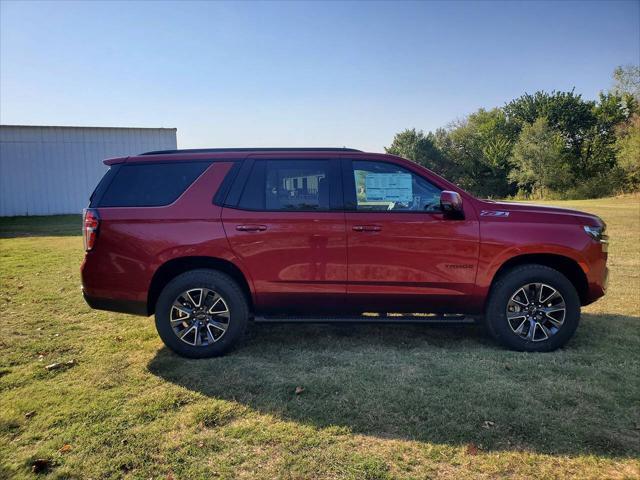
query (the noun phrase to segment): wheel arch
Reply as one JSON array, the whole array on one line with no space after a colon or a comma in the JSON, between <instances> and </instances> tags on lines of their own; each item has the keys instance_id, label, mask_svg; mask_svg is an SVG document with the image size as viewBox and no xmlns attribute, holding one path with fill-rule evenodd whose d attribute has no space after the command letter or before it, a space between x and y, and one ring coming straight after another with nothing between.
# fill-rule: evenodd
<instances>
[{"instance_id":1,"label":"wheel arch","mask_svg":"<svg viewBox=\"0 0 640 480\"><path fill-rule=\"evenodd\" d=\"M176 276L191 270L200 269L210 269L220 271L228 275L236 281L245 295L251 311L253 311L253 295L247 278L243 272L231 261L215 257L199 256L185 256L171 259L162 264L155 272L152 278L148 292L147 303L147 310L149 315L155 314L155 305L160 294L166 285Z\"/></svg>"},{"instance_id":2,"label":"wheel arch","mask_svg":"<svg viewBox=\"0 0 640 480\"><path fill-rule=\"evenodd\" d=\"M532 253L530 254L524 254L509 258L499 267L494 276L491 283L491 289L496 281L514 268L522 265L531 264L543 265L554 269L563 274L574 286L583 305L588 302L588 281L585 273L577 261L569 257L560 254L538 253Z\"/></svg>"}]
</instances>

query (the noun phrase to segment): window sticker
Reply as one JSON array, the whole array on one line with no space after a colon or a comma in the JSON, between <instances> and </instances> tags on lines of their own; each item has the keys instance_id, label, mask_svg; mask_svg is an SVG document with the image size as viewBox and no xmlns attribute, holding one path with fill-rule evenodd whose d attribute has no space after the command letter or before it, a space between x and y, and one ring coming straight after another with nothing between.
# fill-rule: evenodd
<instances>
[{"instance_id":1,"label":"window sticker","mask_svg":"<svg viewBox=\"0 0 640 480\"><path fill-rule=\"evenodd\" d=\"M385 201L407 203L413 201L412 182L411 174L405 173L367 173L365 180L365 193L367 201Z\"/></svg>"}]
</instances>

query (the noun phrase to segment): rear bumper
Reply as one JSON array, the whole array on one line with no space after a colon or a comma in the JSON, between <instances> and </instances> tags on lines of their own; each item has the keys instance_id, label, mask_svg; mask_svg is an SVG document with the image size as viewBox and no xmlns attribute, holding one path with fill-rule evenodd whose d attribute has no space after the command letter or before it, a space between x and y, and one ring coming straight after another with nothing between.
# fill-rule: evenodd
<instances>
[{"instance_id":1,"label":"rear bumper","mask_svg":"<svg viewBox=\"0 0 640 480\"><path fill-rule=\"evenodd\" d=\"M120 300L114 299L93 297L88 295L83 291L83 296L87 304L94 309L110 311L142 316L149 316L146 303L128 300Z\"/></svg>"}]
</instances>

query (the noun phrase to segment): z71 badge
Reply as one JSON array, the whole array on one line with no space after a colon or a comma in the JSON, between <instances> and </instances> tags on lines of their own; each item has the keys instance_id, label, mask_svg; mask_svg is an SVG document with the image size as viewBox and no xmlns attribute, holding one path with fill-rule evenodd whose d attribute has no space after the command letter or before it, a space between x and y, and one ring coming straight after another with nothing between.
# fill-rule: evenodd
<instances>
[{"instance_id":1,"label":"z71 badge","mask_svg":"<svg viewBox=\"0 0 640 480\"><path fill-rule=\"evenodd\" d=\"M510 212L506 211L490 210L483 210L480 212L480 216L501 217L508 217L510 213Z\"/></svg>"}]
</instances>

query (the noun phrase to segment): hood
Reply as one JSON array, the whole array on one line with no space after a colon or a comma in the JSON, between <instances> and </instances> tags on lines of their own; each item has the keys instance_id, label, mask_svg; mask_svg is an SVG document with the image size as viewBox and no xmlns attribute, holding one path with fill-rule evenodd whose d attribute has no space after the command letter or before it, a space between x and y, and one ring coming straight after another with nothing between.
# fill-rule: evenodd
<instances>
[{"instance_id":1,"label":"hood","mask_svg":"<svg viewBox=\"0 0 640 480\"><path fill-rule=\"evenodd\" d=\"M546 219L551 223L574 223L593 226L604 226L604 223L598 216L576 210L550 206L546 206L526 203L483 200L479 200L479 213L481 217L516 217L519 221L528 218L540 220Z\"/></svg>"}]
</instances>

